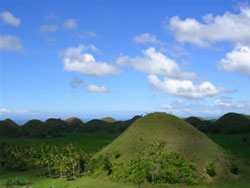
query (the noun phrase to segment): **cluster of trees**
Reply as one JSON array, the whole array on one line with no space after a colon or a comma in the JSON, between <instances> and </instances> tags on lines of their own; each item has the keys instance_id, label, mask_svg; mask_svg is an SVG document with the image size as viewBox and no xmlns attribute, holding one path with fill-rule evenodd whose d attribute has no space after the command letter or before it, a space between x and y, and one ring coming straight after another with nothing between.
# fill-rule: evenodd
<instances>
[{"instance_id":1,"label":"cluster of trees","mask_svg":"<svg viewBox=\"0 0 250 188\"><path fill-rule=\"evenodd\" d=\"M72 144L68 144L59 146L50 146L41 144L39 145L25 146L13 145L9 145L5 143L1 143L0 148L0 166L4 171L15 170L21 171L19 170L39 169L41 177L60 177L66 179L73 178L73 179L80 175L84 173L86 164L86 162L89 157L83 150L76 145Z\"/></svg>"}]
</instances>

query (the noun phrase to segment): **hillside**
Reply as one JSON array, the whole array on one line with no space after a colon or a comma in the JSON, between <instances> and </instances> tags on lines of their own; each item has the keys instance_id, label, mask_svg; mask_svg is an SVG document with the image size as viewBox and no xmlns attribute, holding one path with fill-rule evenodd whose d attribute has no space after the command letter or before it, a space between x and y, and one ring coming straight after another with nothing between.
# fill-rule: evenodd
<instances>
[{"instance_id":1,"label":"hillside","mask_svg":"<svg viewBox=\"0 0 250 188\"><path fill-rule=\"evenodd\" d=\"M113 123L111 122L116 122L116 120L112 117L105 117L101 119L103 121Z\"/></svg>"},{"instance_id":2,"label":"hillside","mask_svg":"<svg viewBox=\"0 0 250 188\"><path fill-rule=\"evenodd\" d=\"M222 133L228 134L237 133L244 133L249 132L250 134L250 119L240 114L231 112L229 113L228 113L219 118L215 123L217 132Z\"/></svg>"},{"instance_id":3,"label":"hillside","mask_svg":"<svg viewBox=\"0 0 250 188\"><path fill-rule=\"evenodd\" d=\"M6 120L1 120L0 123L0 135L3 136L8 136L13 134L17 129L19 127L13 120L9 119L4 119Z\"/></svg>"},{"instance_id":4,"label":"hillside","mask_svg":"<svg viewBox=\"0 0 250 188\"><path fill-rule=\"evenodd\" d=\"M176 157L185 160L180 163L186 165L185 161L188 162L192 161L195 166L195 173L204 181L209 181L207 182L215 181L215 178L209 176L207 170L207 165L212 164L218 178L218 176L230 177L229 161L227 154L225 154L224 150L191 125L180 119L172 115L161 113L152 113L136 121L121 135L99 153L100 156L104 156L109 159L112 164L117 164L121 163L130 167L132 161L136 161L135 156L143 155L150 159L151 154L158 153L161 155L163 151L174 153L180 157ZM160 141L163 145L160 150L156 149L152 151L152 144L156 141ZM162 167L156 167L164 171L164 166L159 165ZM157 166L157 162L153 165ZM116 173L114 169L112 173ZM150 147L147 146L151 143Z\"/></svg>"}]
</instances>

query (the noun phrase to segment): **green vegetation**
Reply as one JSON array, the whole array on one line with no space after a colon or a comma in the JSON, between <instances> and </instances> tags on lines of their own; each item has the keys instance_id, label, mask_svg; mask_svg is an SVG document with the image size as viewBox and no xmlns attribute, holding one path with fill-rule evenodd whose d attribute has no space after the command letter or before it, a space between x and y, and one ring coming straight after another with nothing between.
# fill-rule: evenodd
<instances>
[{"instance_id":1,"label":"green vegetation","mask_svg":"<svg viewBox=\"0 0 250 188\"><path fill-rule=\"evenodd\" d=\"M221 117L215 122L216 126L216 132L221 133L227 134L238 133L244 133L249 132L250 134L250 119L240 114L234 113L227 113Z\"/></svg>"},{"instance_id":2,"label":"green vegetation","mask_svg":"<svg viewBox=\"0 0 250 188\"><path fill-rule=\"evenodd\" d=\"M110 188L141 187L149 188L170 187L176 187L183 188L190 187L190 184L195 184L194 188L248 188L250 183L250 164L249 160L250 156L250 134L211 134L205 135L184 121L174 116L163 113L153 113L142 118L138 115L133 119L125 121L119 121L111 123L105 122L106 129L90 131L86 131L86 127L99 127L92 122L94 124L83 124L79 129L69 130L70 133L65 133L66 128L62 131L58 129L71 126L64 121L59 119L50 119L42 123L48 132L46 132L46 137L27 136L16 137L4 136L0 136L0 143L4 141L5 145L0 145L0 187L6 187L19 188L27 184L33 188L66 187L72 188L81 187L91 188L104 187ZM120 135L122 125L124 125L123 130L128 129ZM116 126L116 130L112 129Z\"/></svg>"},{"instance_id":3,"label":"green vegetation","mask_svg":"<svg viewBox=\"0 0 250 188\"><path fill-rule=\"evenodd\" d=\"M75 178L80 175L84 172L85 168L88 158L87 154L81 149L77 145L69 144L61 146L50 146L40 145L25 147L20 147L13 145L10 146L4 143L3 142L0 146L1 147L0 152L0 160L1 168L5 171L13 171L24 170L39 169L41 177L59 177L63 179Z\"/></svg>"},{"instance_id":4,"label":"green vegetation","mask_svg":"<svg viewBox=\"0 0 250 188\"><path fill-rule=\"evenodd\" d=\"M4 183L7 187L16 186L22 186L31 184L30 180L24 177L20 176L16 176L16 177L7 178Z\"/></svg>"},{"instance_id":5,"label":"green vegetation","mask_svg":"<svg viewBox=\"0 0 250 188\"><path fill-rule=\"evenodd\" d=\"M100 120L111 123L113 122L117 122L116 121L113 117L104 117L106 118L103 118Z\"/></svg>"},{"instance_id":6,"label":"green vegetation","mask_svg":"<svg viewBox=\"0 0 250 188\"><path fill-rule=\"evenodd\" d=\"M10 119L5 119L7 120L1 120L0 123L0 136L9 136L13 134L13 132L15 132L17 130L18 126L15 122Z\"/></svg>"},{"instance_id":7,"label":"green vegetation","mask_svg":"<svg viewBox=\"0 0 250 188\"><path fill-rule=\"evenodd\" d=\"M209 120L205 120L199 117L196 117L192 116L190 117L185 119L185 121L192 125L202 132L206 133L210 133L214 132L216 128L215 127L214 121Z\"/></svg>"},{"instance_id":8,"label":"green vegetation","mask_svg":"<svg viewBox=\"0 0 250 188\"><path fill-rule=\"evenodd\" d=\"M160 140L166 143L164 150L169 153L176 153L185 161L194 163L196 167L195 172L204 179L201 181L218 181L219 178L229 178L232 174L229 167L230 161L229 162L230 155L225 153L225 151L220 147L195 128L184 121L174 116L163 113L153 113L139 119L133 124L123 133L109 145L98 154L108 158L112 165L121 163L124 165L130 165L130 161L133 161L137 155L141 155L140 151L150 152L144 147L149 143L151 143L155 140ZM216 173L217 175L215 179L208 178L206 171L205 172L207 162L212 162L216 167ZM118 147L120 152L120 157L116 159L113 154ZM152 160L148 153L143 155L148 157L148 159ZM159 165L161 170L165 170L164 166ZM112 173L116 173L114 168Z\"/></svg>"},{"instance_id":9,"label":"green vegetation","mask_svg":"<svg viewBox=\"0 0 250 188\"><path fill-rule=\"evenodd\" d=\"M66 144L70 144L73 143L84 149L85 152L91 153L96 152L105 146L111 143L119 134L120 133L93 133L95 134L87 133L66 133L68 134L64 134L60 137L50 138L26 138L6 137L0 137L0 142L4 142L10 145L13 145L23 147L27 147L35 145L43 145L58 146L62 146Z\"/></svg>"},{"instance_id":10,"label":"green vegetation","mask_svg":"<svg viewBox=\"0 0 250 188\"><path fill-rule=\"evenodd\" d=\"M166 143L163 141L156 141L152 143L145 146L145 150L139 152L126 164L121 162L117 164L113 163L109 170L111 175L111 179L116 181L131 182L138 184L144 183L144 182L156 184L154 183L162 183L173 184L180 183L195 184L198 177L195 173L195 167L192 162L188 162L181 158L177 153L169 152L166 149ZM107 158L104 159L107 160Z\"/></svg>"}]
</instances>

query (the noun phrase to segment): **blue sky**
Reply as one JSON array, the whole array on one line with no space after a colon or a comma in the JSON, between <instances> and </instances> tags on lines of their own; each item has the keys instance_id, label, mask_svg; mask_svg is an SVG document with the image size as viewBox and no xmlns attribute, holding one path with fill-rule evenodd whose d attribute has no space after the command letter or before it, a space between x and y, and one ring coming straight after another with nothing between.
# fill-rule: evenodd
<instances>
[{"instance_id":1,"label":"blue sky","mask_svg":"<svg viewBox=\"0 0 250 188\"><path fill-rule=\"evenodd\" d=\"M27 119L35 118L44 119L51 117L67 118L73 116L77 116L83 119L99 118L106 116L112 116L118 119L125 119L137 114L143 114L156 111L162 111L183 117L193 115L208 117L218 116L231 111L242 113L249 113L250 109L249 86L250 80L250 7L249 2L232 0L208 1L169 1L157 0L85 1L76 0L68 1L47 0L35 1L1 0L0 13L1 32L0 36L1 84L0 118Z\"/></svg>"}]
</instances>

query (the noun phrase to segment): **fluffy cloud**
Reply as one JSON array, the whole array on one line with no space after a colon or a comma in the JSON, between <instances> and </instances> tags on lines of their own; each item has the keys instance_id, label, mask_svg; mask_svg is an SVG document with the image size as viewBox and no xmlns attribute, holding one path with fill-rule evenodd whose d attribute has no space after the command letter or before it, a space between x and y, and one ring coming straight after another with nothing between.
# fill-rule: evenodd
<instances>
[{"instance_id":1,"label":"fluffy cloud","mask_svg":"<svg viewBox=\"0 0 250 188\"><path fill-rule=\"evenodd\" d=\"M227 91L226 89L218 87L215 87L212 83L208 82L204 82L199 85L194 85L192 81L186 80L182 80L168 79L166 78L164 82L160 81L157 76L153 75L149 75L148 78L149 82L152 87L153 88L164 93L179 97L194 99L199 99L207 97L211 97L216 95Z\"/></svg>"},{"instance_id":2,"label":"fluffy cloud","mask_svg":"<svg viewBox=\"0 0 250 188\"><path fill-rule=\"evenodd\" d=\"M235 43L250 44L250 8L246 6L240 8L240 14L235 14L227 12L223 15L214 16L210 14L203 16L203 22L200 22L193 18L189 18L182 20L177 16L171 18L169 24L166 28L171 30L177 40L182 43L189 42L198 45L203 46L207 46L214 42L221 41L230 41Z\"/></svg>"},{"instance_id":3,"label":"fluffy cloud","mask_svg":"<svg viewBox=\"0 0 250 188\"><path fill-rule=\"evenodd\" d=\"M86 90L86 91L90 92L94 92L105 93L109 92L109 88L108 90L105 86L98 86L91 84L93 85L89 85L85 88Z\"/></svg>"},{"instance_id":4,"label":"fluffy cloud","mask_svg":"<svg viewBox=\"0 0 250 188\"><path fill-rule=\"evenodd\" d=\"M104 76L112 74L117 74L121 71L116 68L116 67L109 64L105 62L100 62L96 61L93 55L89 53L84 53L85 50L89 49L89 48L83 45L79 45L78 47L70 47L65 50L61 55L63 58L64 69L68 71L74 71L79 72L86 75L97 76Z\"/></svg>"},{"instance_id":5,"label":"fluffy cloud","mask_svg":"<svg viewBox=\"0 0 250 188\"><path fill-rule=\"evenodd\" d=\"M77 86L82 84L83 82L83 80L79 78L78 78L76 75L72 81L70 81L69 85L71 86L69 87L76 88L77 88Z\"/></svg>"},{"instance_id":6,"label":"fluffy cloud","mask_svg":"<svg viewBox=\"0 0 250 188\"><path fill-rule=\"evenodd\" d=\"M165 105L164 106L163 104L162 109L166 110L170 110L174 108L172 105L167 104Z\"/></svg>"},{"instance_id":7,"label":"fluffy cloud","mask_svg":"<svg viewBox=\"0 0 250 188\"><path fill-rule=\"evenodd\" d=\"M193 73L186 72L182 72L178 64L173 60L168 58L168 57L161 53L156 51L155 48L149 48L147 49L142 51L142 52L144 56L142 57L129 58L128 56L120 56L116 61L118 64L131 66L136 70L152 74L157 74L167 76L167 77L181 79L179 78L198 79L198 77Z\"/></svg>"},{"instance_id":8,"label":"fluffy cloud","mask_svg":"<svg viewBox=\"0 0 250 188\"><path fill-rule=\"evenodd\" d=\"M4 108L0 108L0 114L3 115L34 115L35 113L27 111L28 110L15 110Z\"/></svg>"},{"instance_id":9,"label":"fluffy cloud","mask_svg":"<svg viewBox=\"0 0 250 188\"><path fill-rule=\"evenodd\" d=\"M226 57L221 60L219 64L219 68L229 72L239 72L246 75L246 76L250 77L250 47L246 46L238 45L233 51L226 54ZM250 33L250 30L249 31Z\"/></svg>"},{"instance_id":10,"label":"fluffy cloud","mask_svg":"<svg viewBox=\"0 0 250 188\"><path fill-rule=\"evenodd\" d=\"M15 36L9 35L2 35L4 36L0 36L0 50L15 51L19 51L23 49L23 47L19 38Z\"/></svg>"},{"instance_id":11,"label":"fluffy cloud","mask_svg":"<svg viewBox=\"0 0 250 188\"><path fill-rule=\"evenodd\" d=\"M146 43L162 43L155 37L157 36L147 33L146 33L136 36L133 38L134 42L139 43L145 44Z\"/></svg>"},{"instance_id":12,"label":"fluffy cloud","mask_svg":"<svg viewBox=\"0 0 250 188\"><path fill-rule=\"evenodd\" d=\"M232 106L232 102L228 100L225 100L217 99L214 101L214 105L216 106L223 107L231 107Z\"/></svg>"},{"instance_id":13,"label":"fluffy cloud","mask_svg":"<svg viewBox=\"0 0 250 188\"><path fill-rule=\"evenodd\" d=\"M75 19L68 19L64 22L63 27L64 27L68 29L76 29L77 27L77 23Z\"/></svg>"},{"instance_id":14,"label":"fluffy cloud","mask_svg":"<svg viewBox=\"0 0 250 188\"><path fill-rule=\"evenodd\" d=\"M48 25L42 25L40 28L40 32L43 33L53 33L58 30L59 26L58 28L58 25L54 24L50 24Z\"/></svg>"},{"instance_id":15,"label":"fluffy cloud","mask_svg":"<svg viewBox=\"0 0 250 188\"><path fill-rule=\"evenodd\" d=\"M15 17L11 12L5 11L1 13L0 12L0 17L3 21L5 23L16 27L20 25L21 21L20 19Z\"/></svg>"}]
</instances>

